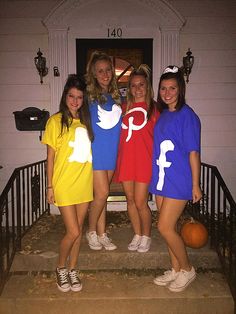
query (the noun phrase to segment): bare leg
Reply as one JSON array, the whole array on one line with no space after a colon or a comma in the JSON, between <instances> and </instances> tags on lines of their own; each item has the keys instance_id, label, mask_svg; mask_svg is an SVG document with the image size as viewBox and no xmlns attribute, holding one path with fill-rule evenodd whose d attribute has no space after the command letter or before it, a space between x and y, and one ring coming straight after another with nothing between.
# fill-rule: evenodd
<instances>
[{"instance_id":1,"label":"bare leg","mask_svg":"<svg viewBox=\"0 0 236 314\"><path fill-rule=\"evenodd\" d=\"M150 209L148 205L148 185L144 183L135 182L134 184L135 192L135 202L138 213L140 218L142 235L144 235L150 237L151 231L151 224L152 220L151 213Z\"/></svg>"},{"instance_id":2,"label":"bare leg","mask_svg":"<svg viewBox=\"0 0 236 314\"><path fill-rule=\"evenodd\" d=\"M103 208L97 223L97 229L96 227L97 233L100 237L104 232L105 234L106 226L106 207Z\"/></svg>"},{"instance_id":3,"label":"bare leg","mask_svg":"<svg viewBox=\"0 0 236 314\"><path fill-rule=\"evenodd\" d=\"M66 266L67 260L71 253L72 262L75 263L76 255L78 256L79 247L82 231L82 227L83 221L87 211L88 203L84 203L79 205L73 205L61 207L59 209L61 213L66 229L66 233L60 243L59 256L58 267L60 268ZM81 208L81 212L79 218L77 217L78 207ZM78 249L74 248L78 246ZM72 266L71 263L70 261L70 266Z\"/></svg>"},{"instance_id":4,"label":"bare leg","mask_svg":"<svg viewBox=\"0 0 236 314\"><path fill-rule=\"evenodd\" d=\"M104 233L105 233L105 226L106 228L105 217L106 217L105 212L106 208L105 207L108 195L109 195L109 188L111 180L113 175L113 171L99 170L93 172L94 188L94 199L91 203L90 205L89 218L89 231L98 231L99 236L100 235Z\"/></svg>"},{"instance_id":5,"label":"bare leg","mask_svg":"<svg viewBox=\"0 0 236 314\"><path fill-rule=\"evenodd\" d=\"M74 243L71 250L70 255L69 266L69 270L76 268L77 262L78 264L78 259L80 248L81 241L82 237L83 225L85 217L87 213L88 207L88 203L83 203L75 205L76 207L77 221L80 232L79 236Z\"/></svg>"},{"instance_id":6,"label":"bare leg","mask_svg":"<svg viewBox=\"0 0 236 314\"><path fill-rule=\"evenodd\" d=\"M169 256L170 254L171 264L173 269L178 272L180 270L180 266L178 261L174 255L169 247L168 246ZM156 196L156 200L157 208L159 211L160 214L160 209L161 209L164 197L160 196ZM157 229L158 227L158 221L157 223Z\"/></svg>"},{"instance_id":7,"label":"bare leg","mask_svg":"<svg viewBox=\"0 0 236 314\"><path fill-rule=\"evenodd\" d=\"M158 228L161 234L167 243L170 255L172 266L176 271L183 269L189 271L191 268L187 254L185 246L181 237L176 231L176 223L184 209L187 201L183 200L179 200L167 198L163 197L161 201L157 196L157 205L160 211L159 219L158 224Z\"/></svg>"},{"instance_id":8,"label":"bare leg","mask_svg":"<svg viewBox=\"0 0 236 314\"><path fill-rule=\"evenodd\" d=\"M140 235L142 235L141 224L140 216L139 215L138 210L135 203L135 199L134 182L132 181L124 181L126 182L122 182L127 201L127 208L130 220L135 234Z\"/></svg>"}]
</instances>

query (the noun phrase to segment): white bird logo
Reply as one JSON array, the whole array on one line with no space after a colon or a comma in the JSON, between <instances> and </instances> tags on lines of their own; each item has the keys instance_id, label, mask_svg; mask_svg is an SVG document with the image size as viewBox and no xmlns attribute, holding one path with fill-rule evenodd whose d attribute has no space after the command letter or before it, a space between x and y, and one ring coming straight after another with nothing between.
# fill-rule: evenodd
<instances>
[{"instance_id":1,"label":"white bird logo","mask_svg":"<svg viewBox=\"0 0 236 314\"><path fill-rule=\"evenodd\" d=\"M119 122L122 112L121 107L116 104L114 104L112 105L112 109L111 111L107 111L102 108L102 107L98 105L98 118L100 122L97 122L97 125L103 129L110 129L114 127Z\"/></svg>"}]
</instances>

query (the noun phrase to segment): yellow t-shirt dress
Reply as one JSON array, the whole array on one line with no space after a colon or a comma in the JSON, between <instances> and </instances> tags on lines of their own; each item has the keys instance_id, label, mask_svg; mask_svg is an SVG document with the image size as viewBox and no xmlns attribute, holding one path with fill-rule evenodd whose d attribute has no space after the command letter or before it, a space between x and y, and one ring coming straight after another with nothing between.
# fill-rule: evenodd
<instances>
[{"instance_id":1,"label":"yellow t-shirt dress","mask_svg":"<svg viewBox=\"0 0 236 314\"><path fill-rule=\"evenodd\" d=\"M92 165L91 142L88 136L86 127L81 123L79 119L74 119L68 130L65 127L62 136L61 133L61 113L57 113L50 117L47 123L44 135L43 136L42 143L50 146L55 150L54 168L52 181L53 191L54 191L55 205L60 207L93 201L93 178Z\"/></svg>"}]
</instances>

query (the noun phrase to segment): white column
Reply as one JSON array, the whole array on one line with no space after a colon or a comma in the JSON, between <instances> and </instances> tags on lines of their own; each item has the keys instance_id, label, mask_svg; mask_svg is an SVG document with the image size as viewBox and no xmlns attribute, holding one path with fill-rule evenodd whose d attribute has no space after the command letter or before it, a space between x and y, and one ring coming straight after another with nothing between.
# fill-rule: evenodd
<instances>
[{"instance_id":1,"label":"white column","mask_svg":"<svg viewBox=\"0 0 236 314\"><path fill-rule=\"evenodd\" d=\"M50 65L50 82L51 104L51 113L56 113L59 109L59 105L62 93L66 80L68 76L68 28L66 29L50 29L49 34L49 43ZM54 76L53 69L54 66L57 66L60 74L60 76Z\"/></svg>"},{"instance_id":2,"label":"white column","mask_svg":"<svg viewBox=\"0 0 236 314\"><path fill-rule=\"evenodd\" d=\"M161 32L161 72L166 66L171 65L175 65L180 66L179 63L179 30L168 30L162 29Z\"/></svg>"}]
</instances>

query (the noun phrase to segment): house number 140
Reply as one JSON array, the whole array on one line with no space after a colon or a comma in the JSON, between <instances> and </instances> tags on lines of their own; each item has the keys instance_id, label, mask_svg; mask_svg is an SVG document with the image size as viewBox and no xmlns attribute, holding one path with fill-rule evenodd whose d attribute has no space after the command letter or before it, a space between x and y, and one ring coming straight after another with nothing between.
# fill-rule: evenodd
<instances>
[{"instance_id":1,"label":"house number 140","mask_svg":"<svg viewBox=\"0 0 236 314\"><path fill-rule=\"evenodd\" d=\"M107 31L107 37L110 38L110 37L117 38L117 37L120 38L122 37L122 29L120 28L116 28L112 29L108 28Z\"/></svg>"}]
</instances>

